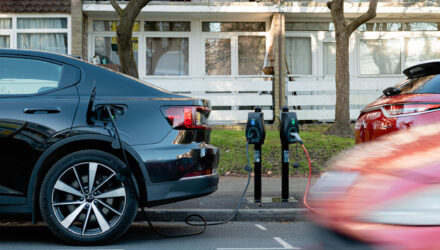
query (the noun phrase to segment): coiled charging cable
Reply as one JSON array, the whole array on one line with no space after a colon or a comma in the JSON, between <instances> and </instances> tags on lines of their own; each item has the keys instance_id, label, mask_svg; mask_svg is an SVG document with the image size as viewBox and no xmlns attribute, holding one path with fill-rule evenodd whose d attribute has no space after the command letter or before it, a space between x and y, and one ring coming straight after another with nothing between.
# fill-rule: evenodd
<instances>
[{"instance_id":1,"label":"coiled charging cable","mask_svg":"<svg viewBox=\"0 0 440 250\"><path fill-rule=\"evenodd\" d=\"M204 233L207 227L207 226L211 226L223 224L227 223L231 221L235 218L237 214L240 209L241 205L245 198L245 195L248 189L250 182L252 169L250 164L249 149L249 145L247 141L246 144L247 165L245 169L248 173L248 178L247 183L242 193L242 195L232 215L227 219L222 221L207 223L206 219L202 215L196 214L191 214L186 217L184 221L187 225L193 226L202 227L202 229L198 231L192 233L176 235L171 235L161 232L155 228L143 206L141 206L141 210L145 219L152 230L157 234L163 237L168 238L177 238L181 237L192 236ZM104 107L110 118L112 124L114 128L117 139L119 143L126 166L128 168L125 172L129 172L129 164L122 141L120 137L120 133L115 120L114 115L111 110L111 104ZM197 223L190 220L196 218L198 218L201 222ZM139 205L140 203L140 199L139 194L136 197Z\"/></svg>"}]
</instances>

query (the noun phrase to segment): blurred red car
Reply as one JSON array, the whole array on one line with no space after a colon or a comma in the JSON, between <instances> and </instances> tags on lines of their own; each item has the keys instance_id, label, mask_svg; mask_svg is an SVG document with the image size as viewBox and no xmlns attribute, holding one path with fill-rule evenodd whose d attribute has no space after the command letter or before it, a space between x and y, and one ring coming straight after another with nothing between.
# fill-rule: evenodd
<instances>
[{"instance_id":1,"label":"blurred red car","mask_svg":"<svg viewBox=\"0 0 440 250\"><path fill-rule=\"evenodd\" d=\"M355 139L356 143L362 143L392 132L416 126L424 125L440 121L440 60L431 60L407 68L403 72L408 78L394 87L386 88L382 96L372 103L366 106L361 112L355 125Z\"/></svg>"},{"instance_id":2,"label":"blurred red car","mask_svg":"<svg viewBox=\"0 0 440 250\"><path fill-rule=\"evenodd\" d=\"M309 200L311 205L318 213L310 216L318 225L314 239L320 240L312 249L440 249L440 124L426 125L384 136L368 143L360 144L338 157L332 164L330 171L317 180L311 191Z\"/></svg>"}]
</instances>

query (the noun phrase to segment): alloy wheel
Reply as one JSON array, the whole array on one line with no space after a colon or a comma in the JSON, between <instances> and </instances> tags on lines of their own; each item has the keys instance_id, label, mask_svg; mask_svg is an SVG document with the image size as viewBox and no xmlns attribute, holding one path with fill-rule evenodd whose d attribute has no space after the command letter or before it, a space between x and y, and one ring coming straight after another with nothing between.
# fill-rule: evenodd
<instances>
[{"instance_id":1,"label":"alloy wheel","mask_svg":"<svg viewBox=\"0 0 440 250\"><path fill-rule=\"evenodd\" d=\"M94 162L84 162L71 167L62 173L55 183L52 193L51 206L58 222L66 229L75 234L83 236L92 236L102 234L115 227L124 213L126 205L126 188L117 176L116 172L110 168L102 164Z\"/></svg>"}]
</instances>

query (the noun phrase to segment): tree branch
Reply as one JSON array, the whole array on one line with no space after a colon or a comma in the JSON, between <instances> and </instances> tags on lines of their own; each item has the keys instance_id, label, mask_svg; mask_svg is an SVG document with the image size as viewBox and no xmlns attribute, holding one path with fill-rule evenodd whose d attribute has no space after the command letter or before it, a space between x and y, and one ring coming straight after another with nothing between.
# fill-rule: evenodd
<instances>
[{"instance_id":1,"label":"tree branch","mask_svg":"<svg viewBox=\"0 0 440 250\"><path fill-rule=\"evenodd\" d=\"M121 16L123 10L122 9L116 1L117 0L110 0L110 2L113 7L119 16Z\"/></svg>"},{"instance_id":2,"label":"tree branch","mask_svg":"<svg viewBox=\"0 0 440 250\"><path fill-rule=\"evenodd\" d=\"M355 19L350 23L347 27L348 34L351 34L353 32L361 25L376 17L376 12L378 0L370 0L369 7L368 11Z\"/></svg>"}]
</instances>

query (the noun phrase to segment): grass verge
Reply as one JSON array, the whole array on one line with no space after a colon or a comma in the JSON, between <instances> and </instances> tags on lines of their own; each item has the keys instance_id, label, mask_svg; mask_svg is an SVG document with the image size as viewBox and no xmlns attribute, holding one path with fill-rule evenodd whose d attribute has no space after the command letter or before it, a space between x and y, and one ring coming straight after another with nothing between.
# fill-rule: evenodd
<instances>
[{"instance_id":1,"label":"grass verge","mask_svg":"<svg viewBox=\"0 0 440 250\"><path fill-rule=\"evenodd\" d=\"M302 127L300 134L309 153L312 163L313 175L319 174L326 169L325 164L328 160L342 151L354 146L354 139L327 135L323 134L325 130L326 125L314 125L312 126ZM220 148L221 152L220 156L219 171L220 175L242 175L246 174L244 167L246 164L246 143L244 130L235 130L213 129L211 136L211 144ZM266 130L266 139L262 149L262 163L263 161L262 174L265 176L278 176L281 172L281 149L279 132L272 130ZM290 172L292 176L308 176L308 168L307 159L303 151L300 146L296 150L296 145L290 145ZM253 145L249 145L250 160L253 168ZM293 168L292 166L295 161L300 163L300 168ZM298 150L298 159L295 151Z\"/></svg>"}]
</instances>

